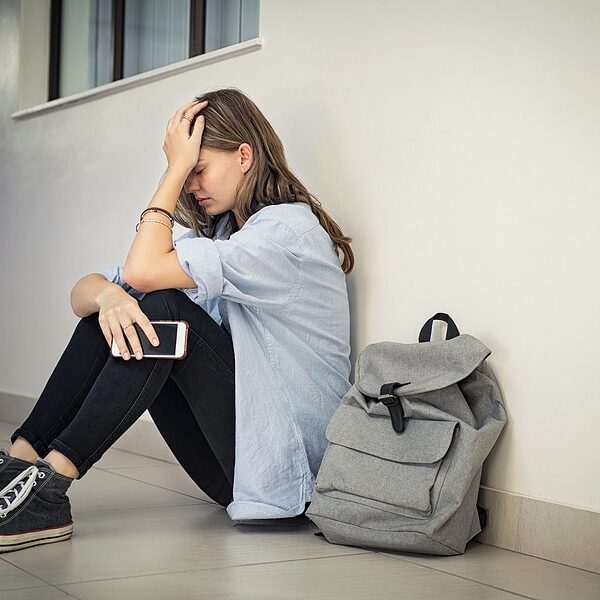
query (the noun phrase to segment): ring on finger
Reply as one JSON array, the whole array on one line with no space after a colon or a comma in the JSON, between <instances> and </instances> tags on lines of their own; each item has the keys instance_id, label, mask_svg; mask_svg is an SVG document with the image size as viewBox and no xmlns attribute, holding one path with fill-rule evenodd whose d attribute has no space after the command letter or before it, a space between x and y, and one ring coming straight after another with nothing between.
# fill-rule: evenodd
<instances>
[{"instance_id":1,"label":"ring on finger","mask_svg":"<svg viewBox=\"0 0 600 600\"><path fill-rule=\"evenodd\" d=\"M123 329L127 329L125 328L135 325L132 323L130 323L128 324L124 326L123 325Z\"/></svg>"},{"instance_id":2,"label":"ring on finger","mask_svg":"<svg viewBox=\"0 0 600 600\"><path fill-rule=\"evenodd\" d=\"M184 116L183 114L182 119L186 119L187 120L191 123L192 121L193 120L189 117L185 115Z\"/></svg>"}]
</instances>

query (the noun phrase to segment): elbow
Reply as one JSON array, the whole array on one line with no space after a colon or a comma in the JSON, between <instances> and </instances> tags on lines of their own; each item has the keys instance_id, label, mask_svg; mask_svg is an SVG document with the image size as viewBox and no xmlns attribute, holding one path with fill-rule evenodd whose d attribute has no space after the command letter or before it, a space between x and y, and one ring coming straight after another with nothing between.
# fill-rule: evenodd
<instances>
[{"instance_id":1,"label":"elbow","mask_svg":"<svg viewBox=\"0 0 600 600\"><path fill-rule=\"evenodd\" d=\"M123 279L126 283L137 291L145 293L151 291L146 288L148 279L143 275L144 274L132 269L126 264L123 270Z\"/></svg>"}]
</instances>

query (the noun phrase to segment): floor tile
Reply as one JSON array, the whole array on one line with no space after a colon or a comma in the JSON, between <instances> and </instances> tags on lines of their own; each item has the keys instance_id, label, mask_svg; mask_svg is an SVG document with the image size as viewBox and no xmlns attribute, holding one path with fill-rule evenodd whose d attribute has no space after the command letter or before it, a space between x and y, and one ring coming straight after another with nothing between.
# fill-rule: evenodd
<instances>
[{"instance_id":1,"label":"floor tile","mask_svg":"<svg viewBox=\"0 0 600 600\"><path fill-rule=\"evenodd\" d=\"M208 502L214 502L211 498L204 493L195 483L180 465L171 464L157 461L153 466L118 468L108 468L107 471L115 474L133 479L185 494Z\"/></svg>"},{"instance_id":2,"label":"floor tile","mask_svg":"<svg viewBox=\"0 0 600 600\"><path fill-rule=\"evenodd\" d=\"M456 577L368 552L368 554L222 568L155 576L140 577L60 586L83 600L110 598L114 600L137 598L163 600L166 589L171 597L180 599L201 598L232 600L278 600L284 599L313 600L363 600L370 597L379 600L396 600L403 598L414 600L514 600L517 596Z\"/></svg>"},{"instance_id":3,"label":"floor tile","mask_svg":"<svg viewBox=\"0 0 600 600\"><path fill-rule=\"evenodd\" d=\"M472 541L464 555L448 557L369 551L360 548L331 544L312 534L318 529L307 520L278 520L249 524L232 523L224 509L202 493L180 466L111 448L81 481L76 481L69 490L76 529L72 540L0 555L0 597L4 600L50 600L76 597L83 599L190 598L259 599L279 598L317 599L392 598L466 600L525 598L556 600L567 598L581 600L600 599L600 575ZM16 426L0 421L0 447L7 447Z\"/></svg>"},{"instance_id":4,"label":"floor tile","mask_svg":"<svg viewBox=\"0 0 600 600\"><path fill-rule=\"evenodd\" d=\"M46 586L47 583L25 572L21 569L0 558L0 588L2 598L4 599L4 591L9 590L38 586Z\"/></svg>"},{"instance_id":5,"label":"floor tile","mask_svg":"<svg viewBox=\"0 0 600 600\"><path fill-rule=\"evenodd\" d=\"M8 591L2 593L2 600L62 600L73 599L73 596L54 587L45 585L45 587L39 587Z\"/></svg>"},{"instance_id":6,"label":"floor tile","mask_svg":"<svg viewBox=\"0 0 600 600\"><path fill-rule=\"evenodd\" d=\"M94 463L94 467L105 469L112 468L139 467L151 466L164 464L168 465L174 463L169 463L152 458L126 451L111 448L105 452L98 462Z\"/></svg>"},{"instance_id":7,"label":"floor tile","mask_svg":"<svg viewBox=\"0 0 600 600\"><path fill-rule=\"evenodd\" d=\"M74 481L67 493L71 501L74 520L76 520L88 514L100 511L110 511L126 509L184 505L204 503L200 500L178 492L165 489L128 478L122 477L117 474L98 469L92 469L80 480Z\"/></svg>"},{"instance_id":8,"label":"floor tile","mask_svg":"<svg viewBox=\"0 0 600 600\"><path fill-rule=\"evenodd\" d=\"M598 600L600 596L600 575L488 545L475 542L470 542L464 555L442 557L415 554L383 553L385 555L467 578L488 585L493 586L532 598L548 600L563 600L567 598L577 598L577 600Z\"/></svg>"},{"instance_id":9,"label":"floor tile","mask_svg":"<svg viewBox=\"0 0 600 600\"><path fill-rule=\"evenodd\" d=\"M20 567L54 585L93 580L266 562L363 553L361 549L329 544L321 538L313 535L317 528L307 520L293 519L279 519L268 525L250 525L235 523L230 520L223 507L207 503L186 506L145 508L130 510L88 511L83 518L76 519L73 537L68 541L30 548L7 554L5 560Z\"/></svg>"},{"instance_id":10,"label":"floor tile","mask_svg":"<svg viewBox=\"0 0 600 600\"><path fill-rule=\"evenodd\" d=\"M18 427L17 425L9 423L5 421L0 421L0 440L9 440L11 435L15 432Z\"/></svg>"}]
</instances>

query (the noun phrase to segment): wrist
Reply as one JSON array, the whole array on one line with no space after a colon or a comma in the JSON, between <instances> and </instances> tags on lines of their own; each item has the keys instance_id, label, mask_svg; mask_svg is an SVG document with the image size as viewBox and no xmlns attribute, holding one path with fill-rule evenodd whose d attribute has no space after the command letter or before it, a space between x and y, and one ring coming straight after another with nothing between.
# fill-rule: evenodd
<instances>
[{"instance_id":1,"label":"wrist","mask_svg":"<svg viewBox=\"0 0 600 600\"><path fill-rule=\"evenodd\" d=\"M174 163L176 164L169 165L167 169L166 176L172 179L179 180L183 183L189 174L193 167L189 167L184 165L180 163Z\"/></svg>"},{"instance_id":2,"label":"wrist","mask_svg":"<svg viewBox=\"0 0 600 600\"><path fill-rule=\"evenodd\" d=\"M106 296L109 293L116 287L122 289L119 285L105 279L104 283L97 292L95 297L94 302L100 307Z\"/></svg>"}]
</instances>

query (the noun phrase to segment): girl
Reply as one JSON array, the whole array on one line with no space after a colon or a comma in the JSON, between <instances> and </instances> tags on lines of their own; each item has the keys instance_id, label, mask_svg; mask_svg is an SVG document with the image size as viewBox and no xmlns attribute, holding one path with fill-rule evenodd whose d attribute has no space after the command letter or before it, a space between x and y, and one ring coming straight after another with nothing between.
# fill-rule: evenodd
<instances>
[{"instance_id":1,"label":"girl","mask_svg":"<svg viewBox=\"0 0 600 600\"><path fill-rule=\"evenodd\" d=\"M180 108L168 122L163 148L169 165L147 209L142 212L125 264L81 277L71 292L72 309L81 320L29 417L12 435L10 452L0 450L0 553L70 538L73 527L67 490L74 479L81 479L106 450L148 409L157 427L183 468L205 493L224 507L233 521L294 517L305 513L326 445L325 428L350 384L349 309L345 276L354 266L351 241L288 168L281 142L267 120L249 98L234 88L209 92ZM155 345L159 342L150 320L185 320L189 323L187 356L182 360L143 358L134 322ZM172 229L174 220L190 230L173 242ZM113 337L121 350L122 359L109 354Z\"/></svg>"}]
</instances>

